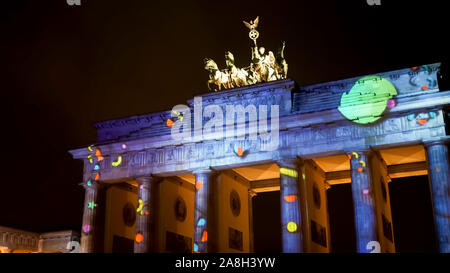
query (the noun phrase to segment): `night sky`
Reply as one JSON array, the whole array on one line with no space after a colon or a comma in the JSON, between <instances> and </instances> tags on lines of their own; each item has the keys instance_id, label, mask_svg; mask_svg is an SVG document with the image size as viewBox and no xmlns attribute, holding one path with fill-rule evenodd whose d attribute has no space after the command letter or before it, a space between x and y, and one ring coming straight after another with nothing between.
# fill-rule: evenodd
<instances>
[{"instance_id":1,"label":"night sky","mask_svg":"<svg viewBox=\"0 0 450 273\"><path fill-rule=\"evenodd\" d=\"M0 225L40 232L72 228L80 231L84 191L78 184L82 182L82 163L72 159L67 150L91 144L96 141L96 132L92 126L94 122L172 109L175 104L183 104L195 95L205 93L208 74L202 62L205 57L213 58L221 68L225 68L224 51L232 51L238 66L248 66L251 54L247 28L241 23L260 16L258 44L274 52L282 39L286 42L285 56L289 66L289 74L300 86L443 61L449 48L444 39L448 32L444 23L446 9L430 0L417 2L381 0L381 6L369 6L365 0L343 1L229 1L151 1L81 0L81 6L69 6L65 0L37 1L3 0L0 9L0 31L2 115L2 177L0 191Z\"/></svg>"}]
</instances>

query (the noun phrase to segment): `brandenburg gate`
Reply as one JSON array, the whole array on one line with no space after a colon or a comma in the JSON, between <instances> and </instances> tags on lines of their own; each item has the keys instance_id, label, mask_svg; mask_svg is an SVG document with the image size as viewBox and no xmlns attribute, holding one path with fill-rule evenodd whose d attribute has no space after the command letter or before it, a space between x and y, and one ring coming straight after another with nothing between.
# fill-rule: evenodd
<instances>
[{"instance_id":1,"label":"brandenburg gate","mask_svg":"<svg viewBox=\"0 0 450 273\"><path fill-rule=\"evenodd\" d=\"M96 123L98 138L94 144L70 151L74 158L84 161L83 180L81 184L86 189L82 225L81 252L114 252L124 250L139 252L253 252L252 197L260 192L279 191L280 199L282 246L283 252L331 252L330 227L328 216L326 191L335 184L351 183L355 222L357 252L370 252L370 244L378 244L380 252L395 252L395 239L392 233L393 224L387 184L396 173L405 177L419 173L428 175L431 192L436 231L440 252L450 252L450 178L448 148L450 123L447 110L450 103L450 91L438 89L439 63L307 86L301 86L287 76L287 65L284 59L284 43L276 55L256 46L258 18L246 24L254 44L250 68L234 67L234 56L228 51L226 56L227 69L219 70L212 59L205 59L205 69L210 72L209 88L213 91L187 101L186 105L166 111Z\"/></svg>"}]
</instances>

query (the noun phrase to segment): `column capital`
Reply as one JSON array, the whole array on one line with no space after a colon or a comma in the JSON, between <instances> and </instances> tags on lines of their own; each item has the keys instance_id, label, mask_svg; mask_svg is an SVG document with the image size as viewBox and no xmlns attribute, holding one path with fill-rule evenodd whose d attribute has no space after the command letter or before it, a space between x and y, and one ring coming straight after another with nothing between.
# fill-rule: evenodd
<instances>
[{"instance_id":1,"label":"column capital","mask_svg":"<svg viewBox=\"0 0 450 273\"><path fill-rule=\"evenodd\" d=\"M193 169L190 171L194 174L212 174L216 171L210 168L200 168L198 169Z\"/></svg>"},{"instance_id":2,"label":"column capital","mask_svg":"<svg viewBox=\"0 0 450 273\"><path fill-rule=\"evenodd\" d=\"M348 150L344 152L348 155L352 155L354 153L362 154L366 155L370 155L374 153L374 150L370 149L351 149L353 150Z\"/></svg>"},{"instance_id":3,"label":"column capital","mask_svg":"<svg viewBox=\"0 0 450 273\"><path fill-rule=\"evenodd\" d=\"M249 197L252 198L256 196L257 196L257 192L253 191L255 190L249 189L248 192Z\"/></svg>"},{"instance_id":4,"label":"column capital","mask_svg":"<svg viewBox=\"0 0 450 273\"><path fill-rule=\"evenodd\" d=\"M89 179L88 181L77 184L81 186L86 190L97 190L104 186L104 184L100 183L100 182Z\"/></svg>"},{"instance_id":5,"label":"column capital","mask_svg":"<svg viewBox=\"0 0 450 273\"><path fill-rule=\"evenodd\" d=\"M277 160L276 163L279 167L283 167L288 168L295 169L299 163L299 160L296 158L282 158L284 159Z\"/></svg>"},{"instance_id":6,"label":"column capital","mask_svg":"<svg viewBox=\"0 0 450 273\"><path fill-rule=\"evenodd\" d=\"M154 181L156 181L160 179L160 177L158 177L151 175L142 175L144 176L140 176L133 178L137 181L138 185L148 184Z\"/></svg>"},{"instance_id":7,"label":"column capital","mask_svg":"<svg viewBox=\"0 0 450 273\"><path fill-rule=\"evenodd\" d=\"M424 146L427 148L431 146L438 145L448 145L450 142L450 138L442 138L442 139L426 141L423 142Z\"/></svg>"}]
</instances>

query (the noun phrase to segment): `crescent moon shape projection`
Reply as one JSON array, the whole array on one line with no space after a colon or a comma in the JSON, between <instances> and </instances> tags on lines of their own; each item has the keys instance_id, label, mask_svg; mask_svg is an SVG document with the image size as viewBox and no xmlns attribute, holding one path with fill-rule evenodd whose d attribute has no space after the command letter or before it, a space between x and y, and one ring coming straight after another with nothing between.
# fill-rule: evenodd
<instances>
[{"instance_id":1,"label":"crescent moon shape projection","mask_svg":"<svg viewBox=\"0 0 450 273\"><path fill-rule=\"evenodd\" d=\"M380 119L387 106L388 100L397 95L397 90L391 82L379 76L367 76L358 80L348 92L344 92L341 97L340 105L338 109L343 116L353 122L360 124L367 124L372 123Z\"/></svg>"},{"instance_id":2,"label":"crescent moon shape projection","mask_svg":"<svg viewBox=\"0 0 450 273\"><path fill-rule=\"evenodd\" d=\"M119 155L117 160L112 162L112 166L115 167L119 166L122 162L122 157L123 156Z\"/></svg>"}]
</instances>

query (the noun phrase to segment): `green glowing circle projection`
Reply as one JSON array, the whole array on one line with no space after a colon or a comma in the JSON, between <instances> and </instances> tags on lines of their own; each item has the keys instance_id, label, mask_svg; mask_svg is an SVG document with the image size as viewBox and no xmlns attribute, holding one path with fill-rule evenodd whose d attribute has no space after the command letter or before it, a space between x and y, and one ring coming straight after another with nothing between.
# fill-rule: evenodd
<instances>
[{"instance_id":1,"label":"green glowing circle projection","mask_svg":"<svg viewBox=\"0 0 450 273\"><path fill-rule=\"evenodd\" d=\"M395 102L392 98L397 95L397 91L391 82L379 76L367 76L358 80L348 92L344 92L341 97L340 106L337 108L344 117L358 124L367 124L372 123L378 120L387 107L391 108L395 106Z\"/></svg>"}]
</instances>

